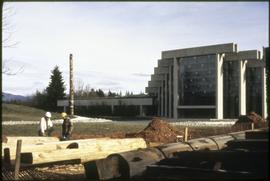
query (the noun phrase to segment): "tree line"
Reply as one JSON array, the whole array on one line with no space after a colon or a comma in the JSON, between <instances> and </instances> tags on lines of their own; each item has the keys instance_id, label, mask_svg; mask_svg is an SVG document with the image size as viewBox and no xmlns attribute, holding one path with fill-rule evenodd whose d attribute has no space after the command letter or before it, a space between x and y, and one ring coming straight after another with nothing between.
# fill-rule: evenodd
<instances>
[{"instance_id":1,"label":"tree line","mask_svg":"<svg viewBox=\"0 0 270 181\"><path fill-rule=\"evenodd\" d=\"M62 72L60 71L58 66L55 66L51 72L50 80L48 85L45 89L40 91L38 90L24 102L16 101L9 101L16 104L22 104L42 109L54 112L61 112L62 108L57 106L57 100L64 100L69 98L69 96L66 92L66 87L62 74ZM89 99L93 98L118 97L126 97L139 96L143 96L144 94L142 93L138 95L134 95L133 92L126 91L124 95L122 95L122 92L113 92L109 90L106 94L102 89L97 89L91 88L89 84L85 86L82 82L78 82L78 84L76 88L75 87L74 95L75 99Z\"/></svg>"}]
</instances>

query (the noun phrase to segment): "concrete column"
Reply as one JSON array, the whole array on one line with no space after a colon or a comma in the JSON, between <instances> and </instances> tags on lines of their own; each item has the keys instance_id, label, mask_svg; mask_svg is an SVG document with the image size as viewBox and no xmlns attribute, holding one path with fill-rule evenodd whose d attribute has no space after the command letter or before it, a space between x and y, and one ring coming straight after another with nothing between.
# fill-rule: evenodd
<instances>
[{"instance_id":1,"label":"concrete column","mask_svg":"<svg viewBox=\"0 0 270 181\"><path fill-rule=\"evenodd\" d=\"M66 112L66 106L63 107L63 112Z\"/></svg>"},{"instance_id":2,"label":"concrete column","mask_svg":"<svg viewBox=\"0 0 270 181\"><path fill-rule=\"evenodd\" d=\"M164 95L163 97L164 89L163 82L162 80L161 90L161 94L160 92L161 96L161 116L164 116Z\"/></svg>"},{"instance_id":3,"label":"concrete column","mask_svg":"<svg viewBox=\"0 0 270 181\"><path fill-rule=\"evenodd\" d=\"M111 111L113 115L114 113L114 105L111 105Z\"/></svg>"},{"instance_id":4,"label":"concrete column","mask_svg":"<svg viewBox=\"0 0 270 181\"><path fill-rule=\"evenodd\" d=\"M168 113L167 115L168 109L167 110L168 105L168 98L167 100L168 95L167 97L168 91L167 92L168 88L167 83L167 78L168 74L165 74L165 89L164 94L165 92L165 105L164 116L167 117Z\"/></svg>"},{"instance_id":5,"label":"concrete column","mask_svg":"<svg viewBox=\"0 0 270 181\"><path fill-rule=\"evenodd\" d=\"M173 78L174 76L173 82L173 86L174 84L173 89L173 118L176 119L178 118L178 111L177 109L179 96L178 93L178 68L179 70L178 65L177 59L178 58L174 57L173 66L174 64L173 69Z\"/></svg>"},{"instance_id":6,"label":"concrete column","mask_svg":"<svg viewBox=\"0 0 270 181\"><path fill-rule=\"evenodd\" d=\"M144 116L143 111L143 107L144 106L140 105L140 116Z\"/></svg>"},{"instance_id":7,"label":"concrete column","mask_svg":"<svg viewBox=\"0 0 270 181\"><path fill-rule=\"evenodd\" d=\"M161 95L160 87L158 87L157 95L158 103L158 116L162 115L161 114L161 97L160 93Z\"/></svg>"},{"instance_id":8,"label":"concrete column","mask_svg":"<svg viewBox=\"0 0 270 181\"><path fill-rule=\"evenodd\" d=\"M240 60L239 63L240 70L239 73L240 73L239 78L239 115L246 115L246 75L245 77L246 73L246 67L247 61L245 60Z\"/></svg>"},{"instance_id":9,"label":"concrete column","mask_svg":"<svg viewBox=\"0 0 270 181\"><path fill-rule=\"evenodd\" d=\"M216 64L216 118L219 119L223 119L223 71L222 67L223 63L224 54L217 54L216 57L217 57Z\"/></svg>"},{"instance_id":10,"label":"concrete column","mask_svg":"<svg viewBox=\"0 0 270 181\"><path fill-rule=\"evenodd\" d=\"M267 98L266 91L266 68L264 67L262 67L262 117L266 119L268 115L267 109L267 105L266 96Z\"/></svg>"},{"instance_id":11,"label":"concrete column","mask_svg":"<svg viewBox=\"0 0 270 181\"><path fill-rule=\"evenodd\" d=\"M169 93L169 98L168 102L169 106L169 111L168 109L169 113L169 117L172 118L172 106L171 105L172 101L172 97L171 99L172 95L172 86L171 71L172 67L170 65L169 68L169 75L168 73L169 79L168 85L169 87L169 91L168 95Z\"/></svg>"}]
</instances>

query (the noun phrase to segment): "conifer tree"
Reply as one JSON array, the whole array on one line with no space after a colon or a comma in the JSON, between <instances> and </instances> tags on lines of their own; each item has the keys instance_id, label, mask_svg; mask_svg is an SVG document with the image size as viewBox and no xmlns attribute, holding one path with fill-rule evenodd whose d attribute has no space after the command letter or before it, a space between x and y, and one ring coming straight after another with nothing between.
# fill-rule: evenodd
<instances>
[{"instance_id":1,"label":"conifer tree","mask_svg":"<svg viewBox=\"0 0 270 181\"><path fill-rule=\"evenodd\" d=\"M50 78L50 82L47 88L46 87L47 97L47 102L48 110L53 111L58 111L57 106L57 100L60 100L65 99L66 94L65 93L66 87L65 89L64 81L62 76L62 72L60 72L58 66L54 66L56 67L50 72L52 73Z\"/></svg>"}]
</instances>

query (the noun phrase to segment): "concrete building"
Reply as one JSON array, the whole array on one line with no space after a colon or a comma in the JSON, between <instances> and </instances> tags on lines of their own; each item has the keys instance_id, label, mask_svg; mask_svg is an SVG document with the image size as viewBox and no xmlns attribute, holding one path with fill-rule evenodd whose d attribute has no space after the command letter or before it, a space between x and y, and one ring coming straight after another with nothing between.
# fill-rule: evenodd
<instances>
[{"instance_id":1,"label":"concrete building","mask_svg":"<svg viewBox=\"0 0 270 181\"><path fill-rule=\"evenodd\" d=\"M207 46L163 51L161 54L161 59L158 60L158 66L154 68L154 73L148 83L148 87L145 88L146 93L154 98L154 103L157 107L158 116L166 117L175 119L182 118L213 118L217 119L236 118L240 115L244 115L250 111L254 111L266 118L267 116L266 93L266 84L265 59L258 50L237 51L237 45L233 43Z\"/></svg>"},{"instance_id":2,"label":"concrete building","mask_svg":"<svg viewBox=\"0 0 270 181\"><path fill-rule=\"evenodd\" d=\"M119 98L94 98L86 100L76 100L75 98L74 103L75 107L82 107L101 106L109 106L111 110L110 114L114 114L116 108L120 106L134 106L138 107L139 113L138 115L143 116L145 116L145 112L146 113L148 108L153 106L153 98L149 97L132 97L128 98L126 97L123 97ZM63 107L63 109L66 113L67 108L69 105L69 101L67 100L58 100L57 102L57 106L62 107Z\"/></svg>"}]
</instances>

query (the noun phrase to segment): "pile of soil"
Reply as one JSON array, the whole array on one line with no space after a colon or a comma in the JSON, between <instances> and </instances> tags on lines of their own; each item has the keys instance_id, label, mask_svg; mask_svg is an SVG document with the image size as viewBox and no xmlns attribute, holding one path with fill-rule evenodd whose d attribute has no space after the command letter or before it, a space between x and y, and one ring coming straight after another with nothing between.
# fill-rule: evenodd
<instances>
[{"instance_id":1,"label":"pile of soil","mask_svg":"<svg viewBox=\"0 0 270 181\"><path fill-rule=\"evenodd\" d=\"M146 142L154 142L167 143L176 142L177 136L179 135L183 135L183 133L177 130L176 130L166 122L163 121L159 119L156 118L152 120L144 130L138 133L133 133L127 134L127 137L139 137L144 138Z\"/></svg>"},{"instance_id":2,"label":"pile of soil","mask_svg":"<svg viewBox=\"0 0 270 181\"><path fill-rule=\"evenodd\" d=\"M259 128L265 126L265 120L258 114L252 111L253 112L250 112L246 115L241 115L232 127L235 131L236 128L236 130L243 129L251 129L251 124L254 123L254 127L257 128Z\"/></svg>"}]
</instances>

